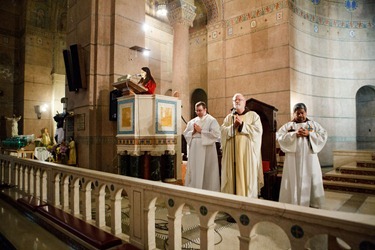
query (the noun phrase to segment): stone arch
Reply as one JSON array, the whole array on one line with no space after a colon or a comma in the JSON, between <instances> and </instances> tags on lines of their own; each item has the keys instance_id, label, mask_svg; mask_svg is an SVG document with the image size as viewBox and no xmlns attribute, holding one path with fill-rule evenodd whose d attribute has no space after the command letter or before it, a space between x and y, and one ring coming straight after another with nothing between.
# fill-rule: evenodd
<instances>
[{"instance_id":1,"label":"stone arch","mask_svg":"<svg viewBox=\"0 0 375 250\"><path fill-rule=\"evenodd\" d=\"M357 149L375 149L375 104L375 86L371 85L367 85L362 87L357 91L356 96L356 120L357 132L356 130Z\"/></svg>"},{"instance_id":2,"label":"stone arch","mask_svg":"<svg viewBox=\"0 0 375 250\"><path fill-rule=\"evenodd\" d=\"M347 242L346 242L340 238L325 234L319 234L313 236L307 240L305 245L305 249L351 249Z\"/></svg>"},{"instance_id":3,"label":"stone arch","mask_svg":"<svg viewBox=\"0 0 375 250\"><path fill-rule=\"evenodd\" d=\"M251 240L250 249L259 249L260 247L268 249L291 249L291 244L288 236L281 227L274 223L267 221L263 221L256 224L252 229L250 233Z\"/></svg>"},{"instance_id":4,"label":"stone arch","mask_svg":"<svg viewBox=\"0 0 375 250\"><path fill-rule=\"evenodd\" d=\"M197 101L202 101L206 103L208 109L207 99L207 95L206 91L200 88L198 88L194 90L191 96L191 118L195 117L196 116L195 111L195 103L199 102Z\"/></svg>"}]
</instances>

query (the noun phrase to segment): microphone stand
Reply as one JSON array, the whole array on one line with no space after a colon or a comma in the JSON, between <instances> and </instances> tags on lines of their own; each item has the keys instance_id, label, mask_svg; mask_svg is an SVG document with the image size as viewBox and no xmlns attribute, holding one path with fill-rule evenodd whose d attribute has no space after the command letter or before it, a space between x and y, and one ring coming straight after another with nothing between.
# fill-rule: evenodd
<instances>
[{"instance_id":1,"label":"microphone stand","mask_svg":"<svg viewBox=\"0 0 375 250\"><path fill-rule=\"evenodd\" d=\"M236 147L235 142L236 144L235 135L235 128L234 124L235 110L233 110L232 115L232 129L233 147L233 177L234 193L236 196Z\"/></svg>"}]
</instances>

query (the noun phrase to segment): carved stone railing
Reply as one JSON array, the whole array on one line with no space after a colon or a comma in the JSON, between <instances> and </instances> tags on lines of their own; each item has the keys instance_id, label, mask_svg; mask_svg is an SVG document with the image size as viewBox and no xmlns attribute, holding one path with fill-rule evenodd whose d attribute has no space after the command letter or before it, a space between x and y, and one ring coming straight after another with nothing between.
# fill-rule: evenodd
<instances>
[{"instance_id":1,"label":"carved stone railing","mask_svg":"<svg viewBox=\"0 0 375 250\"><path fill-rule=\"evenodd\" d=\"M303 207L258 199L254 199L157 182L63 165L21 158L0 154L0 182L15 185L19 191L43 200L119 237L142 249L156 249L155 230L155 218L156 204L162 202L166 203L168 226L168 241L169 249L181 249L182 236L181 229L184 205L195 209L200 222L200 249L214 249L214 235L215 217L220 211L232 216L237 222L239 234L239 246L233 248L248 249L251 245L252 235L257 234L257 226L264 222L278 228L281 233L286 235L292 249L304 249L309 241L316 236L325 235L328 239L328 249L337 249L331 244L336 244L336 238L342 239L353 249L368 249L363 247L375 245L375 216L348 213ZM123 229L121 208L122 200L125 195L128 199L129 205L129 230L125 234ZM110 203L110 215L106 215L106 202ZM91 214L95 210L95 217Z\"/></svg>"}]
</instances>

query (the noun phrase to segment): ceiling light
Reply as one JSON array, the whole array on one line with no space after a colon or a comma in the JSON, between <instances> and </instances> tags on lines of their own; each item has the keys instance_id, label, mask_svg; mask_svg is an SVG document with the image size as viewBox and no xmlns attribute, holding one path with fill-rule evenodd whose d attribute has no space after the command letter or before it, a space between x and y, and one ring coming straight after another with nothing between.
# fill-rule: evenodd
<instances>
[{"instance_id":1,"label":"ceiling light","mask_svg":"<svg viewBox=\"0 0 375 250\"><path fill-rule=\"evenodd\" d=\"M157 15L164 16L166 16L168 11L167 10L166 4L163 2L157 5L157 12L156 10Z\"/></svg>"}]
</instances>

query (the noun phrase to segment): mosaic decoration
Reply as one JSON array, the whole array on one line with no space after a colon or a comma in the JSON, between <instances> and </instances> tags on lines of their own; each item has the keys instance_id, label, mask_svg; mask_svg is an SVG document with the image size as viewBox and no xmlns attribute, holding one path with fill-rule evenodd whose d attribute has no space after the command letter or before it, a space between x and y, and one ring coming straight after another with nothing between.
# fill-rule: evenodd
<instances>
[{"instance_id":1,"label":"mosaic decoration","mask_svg":"<svg viewBox=\"0 0 375 250\"><path fill-rule=\"evenodd\" d=\"M258 8L254 10L249 13L242 14L242 15L226 21L226 26L228 27L237 24L262 16L269 14L275 11L279 11L280 10L288 7L288 1L284 0L270 5Z\"/></svg>"},{"instance_id":2,"label":"mosaic decoration","mask_svg":"<svg viewBox=\"0 0 375 250\"><path fill-rule=\"evenodd\" d=\"M316 34L319 30L319 28L317 24L314 24L314 31Z\"/></svg>"},{"instance_id":3,"label":"mosaic decoration","mask_svg":"<svg viewBox=\"0 0 375 250\"><path fill-rule=\"evenodd\" d=\"M174 207L174 200L173 199L169 199L168 201L168 205L171 207Z\"/></svg>"},{"instance_id":4,"label":"mosaic decoration","mask_svg":"<svg viewBox=\"0 0 375 250\"><path fill-rule=\"evenodd\" d=\"M297 15L311 22L317 23L317 24L331 27L340 28L360 29L371 28L375 27L375 26L374 22L370 21L362 21L342 20L328 19L328 18L317 16L314 14L309 13L299 8L292 4L290 6L291 11Z\"/></svg>"},{"instance_id":5,"label":"mosaic decoration","mask_svg":"<svg viewBox=\"0 0 375 250\"><path fill-rule=\"evenodd\" d=\"M120 145L132 146L137 145L154 145L161 146L172 145L176 145L177 143L177 138L142 138L140 139L128 138L117 139L117 144Z\"/></svg>"},{"instance_id":6,"label":"mosaic decoration","mask_svg":"<svg viewBox=\"0 0 375 250\"><path fill-rule=\"evenodd\" d=\"M218 17L218 10L217 5L215 0L202 0L202 1L206 8L207 12L207 17L208 23L212 23L217 21Z\"/></svg>"},{"instance_id":7,"label":"mosaic decoration","mask_svg":"<svg viewBox=\"0 0 375 250\"><path fill-rule=\"evenodd\" d=\"M225 23L228 28L234 25L256 18L260 17L285 8L289 8L292 12L308 21L321 25L338 28L362 29L371 28L375 28L375 17L373 20L363 21L341 20L331 19L324 17L317 16L314 14L309 13L296 6L294 1L290 0L288 6L288 1L282 1L263 7L254 10L249 13L246 13L240 16L235 17L226 21ZM347 0L350 4L352 10L354 6L358 6L357 0L353 0L351 1Z\"/></svg>"},{"instance_id":8,"label":"mosaic decoration","mask_svg":"<svg viewBox=\"0 0 375 250\"><path fill-rule=\"evenodd\" d=\"M291 233L295 238L299 239L303 237L304 233L303 229L299 226L298 225L294 225L294 227L293 225L291 229Z\"/></svg>"},{"instance_id":9,"label":"mosaic decoration","mask_svg":"<svg viewBox=\"0 0 375 250\"><path fill-rule=\"evenodd\" d=\"M247 215L241 215L240 217L240 221L242 225L247 226L248 224L249 226L250 220Z\"/></svg>"},{"instance_id":10,"label":"mosaic decoration","mask_svg":"<svg viewBox=\"0 0 375 250\"><path fill-rule=\"evenodd\" d=\"M347 11L351 12L355 10L356 8L357 10L358 5L357 0L345 0L345 7Z\"/></svg>"},{"instance_id":11,"label":"mosaic decoration","mask_svg":"<svg viewBox=\"0 0 375 250\"><path fill-rule=\"evenodd\" d=\"M207 216L208 210L205 206L201 206L200 209L200 213L205 216L206 214Z\"/></svg>"},{"instance_id":12,"label":"mosaic decoration","mask_svg":"<svg viewBox=\"0 0 375 250\"><path fill-rule=\"evenodd\" d=\"M311 0L314 5L318 5L320 2L320 0Z\"/></svg>"}]
</instances>

